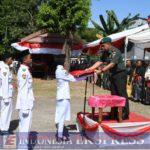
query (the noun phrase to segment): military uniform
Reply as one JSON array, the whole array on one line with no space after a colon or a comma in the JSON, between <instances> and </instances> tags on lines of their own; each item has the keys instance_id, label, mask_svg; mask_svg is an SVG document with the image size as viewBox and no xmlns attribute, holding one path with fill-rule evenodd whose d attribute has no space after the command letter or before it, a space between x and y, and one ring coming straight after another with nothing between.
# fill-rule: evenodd
<instances>
[{"instance_id":1,"label":"military uniform","mask_svg":"<svg viewBox=\"0 0 150 150\"><path fill-rule=\"evenodd\" d=\"M0 89L1 105L1 119L0 117L1 123L0 121L1 125L1 131L8 131L9 129L11 119L12 111L12 101L13 91L13 87L12 83L13 77L8 65L3 62L2 64L1 62L0 73Z\"/></svg>"},{"instance_id":2,"label":"military uniform","mask_svg":"<svg viewBox=\"0 0 150 150\"><path fill-rule=\"evenodd\" d=\"M74 78L74 77L65 70L62 65L58 65L55 73L57 82L57 89L56 102L56 106L55 121L56 125L57 123L58 129L58 137L62 138L63 137L63 133L64 123L66 121L70 121L70 99L71 99L70 95L70 91L69 82L71 81L73 82L85 79L84 77L79 79Z\"/></svg>"},{"instance_id":3,"label":"military uniform","mask_svg":"<svg viewBox=\"0 0 150 150\"><path fill-rule=\"evenodd\" d=\"M116 95L121 96L126 98L126 104L123 110L123 119L124 119L128 118L129 114L129 103L126 89L127 77L126 70L123 60L120 50L112 46L111 46L110 50L106 52L104 52L103 56L102 54L101 60L102 62L106 62L107 64L111 63L115 64L115 66L109 70L110 74L111 88L111 93L112 95ZM114 112L115 110L115 116L117 116L117 110L115 107Z\"/></svg>"}]
</instances>

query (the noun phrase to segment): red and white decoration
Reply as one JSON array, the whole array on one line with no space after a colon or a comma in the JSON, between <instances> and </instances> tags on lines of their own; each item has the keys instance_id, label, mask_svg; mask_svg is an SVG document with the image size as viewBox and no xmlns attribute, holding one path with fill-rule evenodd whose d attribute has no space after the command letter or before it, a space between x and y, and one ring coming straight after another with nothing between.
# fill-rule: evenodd
<instances>
[{"instance_id":1,"label":"red and white decoration","mask_svg":"<svg viewBox=\"0 0 150 150\"><path fill-rule=\"evenodd\" d=\"M83 113L78 113L77 116L77 121L79 128L80 131L84 130L88 139L89 139L95 143L99 141L100 140L109 140L109 143L111 140L111 142L116 139L117 140L121 140L119 139L126 140L127 143L127 140L136 140L142 137L143 137L145 141L149 142L150 138L150 119L144 117L132 112L131 114L130 112L130 116L129 120L126 120L122 123L118 123L117 121L113 120L106 120L106 119L100 124L97 122L91 119L91 115L92 116L90 113L86 113L84 117ZM94 118L98 118L98 114L95 114ZM111 145L110 143L106 146L117 146L114 144L115 145ZM103 144L103 142L101 146L105 146ZM104 115L107 116L107 114Z\"/></svg>"},{"instance_id":2,"label":"red and white decoration","mask_svg":"<svg viewBox=\"0 0 150 150\"><path fill-rule=\"evenodd\" d=\"M15 43L11 44L11 46L20 51L24 51L24 50L28 49L30 50L31 54L51 54L58 55L62 54L63 45L61 44L49 44L37 43L21 42L17 42L19 43ZM76 55L82 51L82 42L81 44L75 45L71 48L73 49L72 54L75 55Z\"/></svg>"}]
</instances>

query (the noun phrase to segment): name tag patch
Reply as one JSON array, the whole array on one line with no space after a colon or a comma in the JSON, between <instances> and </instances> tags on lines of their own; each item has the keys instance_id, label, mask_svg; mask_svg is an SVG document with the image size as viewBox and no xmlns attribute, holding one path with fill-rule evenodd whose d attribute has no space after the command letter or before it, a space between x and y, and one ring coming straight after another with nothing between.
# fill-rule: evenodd
<instances>
[{"instance_id":1,"label":"name tag patch","mask_svg":"<svg viewBox=\"0 0 150 150\"><path fill-rule=\"evenodd\" d=\"M23 74L22 77L24 79L26 79L26 74Z\"/></svg>"}]
</instances>

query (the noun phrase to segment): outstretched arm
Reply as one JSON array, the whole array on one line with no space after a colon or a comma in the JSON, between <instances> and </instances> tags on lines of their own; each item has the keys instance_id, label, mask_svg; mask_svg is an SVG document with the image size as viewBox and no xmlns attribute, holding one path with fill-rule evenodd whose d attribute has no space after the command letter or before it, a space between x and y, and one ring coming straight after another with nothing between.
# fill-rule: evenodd
<instances>
[{"instance_id":1,"label":"outstretched arm","mask_svg":"<svg viewBox=\"0 0 150 150\"><path fill-rule=\"evenodd\" d=\"M109 70L114 67L115 64L113 63L111 63L109 64L103 68L99 70L95 70L96 74L102 74L100 73L105 72Z\"/></svg>"},{"instance_id":2,"label":"outstretched arm","mask_svg":"<svg viewBox=\"0 0 150 150\"><path fill-rule=\"evenodd\" d=\"M86 70L94 70L101 66L101 65L104 63L99 61L97 62L92 66Z\"/></svg>"},{"instance_id":3,"label":"outstretched arm","mask_svg":"<svg viewBox=\"0 0 150 150\"><path fill-rule=\"evenodd\" d=\"M114 63L110 63L101 70L104 72L105 72L109 70L115 66L115 64Z\"/></svg>"}]
</instances>

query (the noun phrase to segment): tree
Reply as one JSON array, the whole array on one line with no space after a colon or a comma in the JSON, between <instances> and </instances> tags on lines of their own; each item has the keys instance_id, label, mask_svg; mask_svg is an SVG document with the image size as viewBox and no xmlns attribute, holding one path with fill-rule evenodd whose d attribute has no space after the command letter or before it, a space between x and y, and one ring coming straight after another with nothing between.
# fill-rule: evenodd
<instances>
[{"instance_id":1,"label":"tree","mask_svg":"<svg viewBox=\"0 0 150 150\"><path fill-rule=\"evenodd\" d=\"M85 41L85 43L90 42L96 40L97 40L97 36L96 35L100 32L95 28L86 28L85 30L79 31L78 30L77 35L79 35L81 39Z\"/></svg>"},{"instance_id":2,"label":"tree","mask_svg":"<svg viewBox=\"0 0 150 150\"><path fill-rule=\"evenodd\" d=\"M70 67L70 61L71 49L75 32L78 30L84 29L87 25L91 14L90 11L91 0L44 0L44 3L40 6L38 15L37 16L37 22L38 26L42 29L46 29L50 32L59 33L65 37L65 43L64 41L63 51L65 52L66 56L66 62L68 70Z\"/></svg>"},{"instance_id":3,"label":"tree","mask_svg":"<svg viewBox=\"0 0 150 150\"><path fill-rule=\"evenodd\" d=\"M38 5L40 5L41 1L42 0L1 0L0 3L0 51L1 53L6 50L10 50L11 48L10 46L12 42L15 42L21 38L27 35L32 33L32 32L37 30L35 19L35 17L38 11Z\"/></svg>"},{"instance_id":4,"label":"tree","mask_svg":"<svg viewBox=\"0 0 150 150\"><path fill-rule=\"evenodd\" d=\"M91 21L94 26L98 31L99 29L100 34L104 36L105 36L115 33L120 32L124 30L129 28L130 26L134 24L137 19L139 19L139 14L138 14L134 16L132 18L130 13L127 17L126 17L120 22L119 22L115 13L113 10L109 11L108 10L106 11L107 15L107 22L104 18L103 15L101 15L99 16L101 24L101 25L98 24L92 20Z\"/></svg>"}]
</instances>

